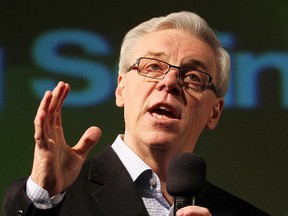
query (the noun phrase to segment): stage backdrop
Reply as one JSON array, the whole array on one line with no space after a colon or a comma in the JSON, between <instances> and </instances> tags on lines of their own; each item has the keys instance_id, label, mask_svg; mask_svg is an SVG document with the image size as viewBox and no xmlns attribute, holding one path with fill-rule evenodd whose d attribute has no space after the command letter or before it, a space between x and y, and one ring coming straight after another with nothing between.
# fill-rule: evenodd
<instances>
[{"instance_id":1,"label":"stage backdrop","mask_svg":"<svg viewBox=\"0 0 288 216\"><path fill-rule=\"evenodd\" d=\"M71 0L67 1L37 0L23 1L19 0L7 1L2 0L0 4L0 114L1 171L0 192L2 198L5 187L15 179L29 175L31 168L34 144L33 137L33 119L40 100L45 90L52 89L60 79L70 83L71 91L63 109L63 120L66 137L70 144L74 145L85 130L92 125L96 125L103 129L103 137L90 156L112 142L117 134L123 132L123 110L115 106L114 93L117 77L117 67L120 45L125 32L140 22L155 16L160 16L175 11L187 10L197 12L203 17L216 29L221 40L232 56L231 84L225 100L226 107L219 125L214 131L205 131L199 141L196 151L206 159L208 166L208 180L276 216L288 215L288 159L287 155L288 151L287 125L288 119L288 5L287 1L250 0L234 1L223 0L205 1L182 0L150 1L121 1Z\"/></svg>"}]
</instances>

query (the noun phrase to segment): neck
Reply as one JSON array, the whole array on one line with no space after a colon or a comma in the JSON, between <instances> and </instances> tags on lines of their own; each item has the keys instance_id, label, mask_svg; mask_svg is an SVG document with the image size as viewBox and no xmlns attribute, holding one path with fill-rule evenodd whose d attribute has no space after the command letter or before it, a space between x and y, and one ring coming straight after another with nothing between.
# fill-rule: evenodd
<instances>
[{"instance_id":1,"label":"neck","mask_svg":"<svg viewBox=\"0 0 288 216\"><path fill-rule=\"evenodd\" d=\"M166 186L166 182L161 182L161 188L163 196L170 205L173 205L174 199L171 195L168 194Z\"/></svg>"}]
</instances>

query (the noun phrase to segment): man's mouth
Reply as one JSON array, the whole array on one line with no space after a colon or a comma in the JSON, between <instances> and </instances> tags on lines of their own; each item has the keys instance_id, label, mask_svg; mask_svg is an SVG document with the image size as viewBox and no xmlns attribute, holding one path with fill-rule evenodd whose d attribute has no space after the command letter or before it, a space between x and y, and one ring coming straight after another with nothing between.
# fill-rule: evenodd
<instances>
[{"instance_id":1,"label":"man's mouth","mask_svg":"<svg viewBox=\"0 0 288 216\"><path fill-rule=\"evenodd\" d=\"M170 106L161 104L163 105L157 105L152 107L149 111L153 117L161 120L172 119L180 119L180 115L179 114L176 110L176 109Z\"/></svg>"}]
</instances>

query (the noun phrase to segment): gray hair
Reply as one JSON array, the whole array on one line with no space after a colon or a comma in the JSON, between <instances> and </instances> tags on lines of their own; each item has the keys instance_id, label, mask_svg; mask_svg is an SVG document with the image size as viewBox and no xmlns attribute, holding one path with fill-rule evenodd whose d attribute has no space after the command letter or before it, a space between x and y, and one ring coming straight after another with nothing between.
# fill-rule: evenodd
<instances>
[{"instance_id":1,"label":"gray hair","mask_svg":"<svg viewBox=\"0 0 288 216\"><path fill-rule=\"evenodd\" d=\"M135 50L135 46L143 36L149 33L158 31L166 29L181 29L200 37L206 41L211 47L216 54L217 70L217 75L215 85L216 91L216 95L220 97L224 96L228 89L229 84L230 72L230 59L229 55L226 50L222 47L220 42L218 39L214 30L210 28L206 21L196 14L195 13L183 11L184 12L172 13L166 16L162 17L153 18L147 21L142 23L129 31L124 38L121 48L120 55L119 68L119 72L127 72L129 67L131 66L131 58Z\"/></svg>"}]
</instances>

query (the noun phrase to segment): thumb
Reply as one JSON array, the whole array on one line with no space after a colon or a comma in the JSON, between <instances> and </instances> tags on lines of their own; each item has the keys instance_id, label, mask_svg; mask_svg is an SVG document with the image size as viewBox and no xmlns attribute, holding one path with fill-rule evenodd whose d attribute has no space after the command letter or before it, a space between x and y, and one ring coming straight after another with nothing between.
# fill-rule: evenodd
<instances>
[{"instance_id":1,"label":"thumb","mask_svg":"<svg viewBox=\"0 0 288 216\"><path fill-rule=\"evenodd\" d=\"M96 144L100 138L102 134L102 132L98 127L94 126L88 128L84 133L77 144L73 147L74 150L77 154L79 156L84 160L92 149Z\"/></svg>"}]
</instances>

